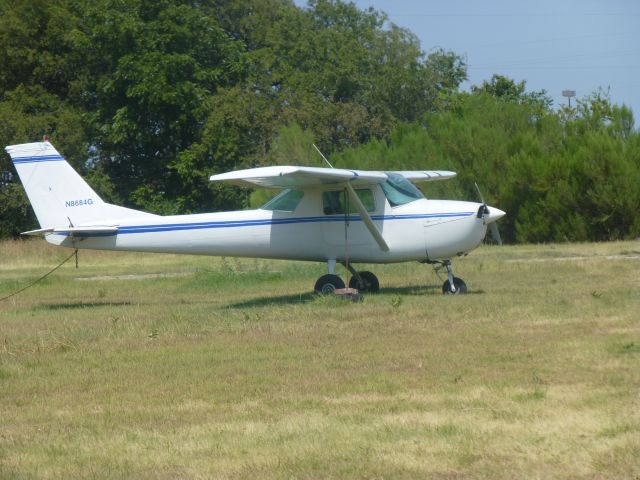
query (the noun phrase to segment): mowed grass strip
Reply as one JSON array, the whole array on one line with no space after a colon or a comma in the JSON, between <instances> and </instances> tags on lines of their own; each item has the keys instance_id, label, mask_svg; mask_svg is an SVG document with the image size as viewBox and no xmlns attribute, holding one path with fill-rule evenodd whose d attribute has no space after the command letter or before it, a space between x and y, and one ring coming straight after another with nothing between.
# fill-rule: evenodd
<instances>
[{"instance_id":1,"label":"mowed grass strip","mask_svg":"<svg viewBox=\"0 0 640 480\"><path fill-rule=\"evenodd\" d=\"M441 281L426 265L363 266L379 275L383 291L357 304L311 294L312 285L325 266L281 261L81 251L79 270L70 262L41 283L0 304L0 478L248 478L452 478L639 478L640 470L640 244L635 241L603 244L485 247L453 263L456 274L466 280L472 292L466 296L442 296ZM59 263L69 252L31 241L0 243L0 296L7 295Z\"/></svg>"}]
</instances>

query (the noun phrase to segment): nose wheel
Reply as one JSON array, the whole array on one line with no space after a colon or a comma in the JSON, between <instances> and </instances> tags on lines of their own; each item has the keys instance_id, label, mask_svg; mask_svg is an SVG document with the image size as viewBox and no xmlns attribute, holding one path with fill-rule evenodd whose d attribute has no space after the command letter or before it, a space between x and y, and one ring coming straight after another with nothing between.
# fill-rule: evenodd
<instances>
[{"instance_id":1,"label":"nose wheel","mask_svg":"<svg viewBox=\"0 0 640 480\"><path fill-rule=\"evenodd\" d=\"M461 278L457 277L453 277L453 289L452 284L449 279L445 281L442 287L443 294L463 294L467 293L467 287L465 283Z\"/></svg>"},{"instance_id":2,"label":"nose wheel","mask_svg":"<svg viewBox=\"0 0 640 480\"><path fill-rule=\"evenodd\" d=\"M440 263L447 269L447 280L443 283L442 290L443 294L464 294L468 291L466 283L460 278L454 276L450 260L445 260Z\"/></svg>"}]
</instances>

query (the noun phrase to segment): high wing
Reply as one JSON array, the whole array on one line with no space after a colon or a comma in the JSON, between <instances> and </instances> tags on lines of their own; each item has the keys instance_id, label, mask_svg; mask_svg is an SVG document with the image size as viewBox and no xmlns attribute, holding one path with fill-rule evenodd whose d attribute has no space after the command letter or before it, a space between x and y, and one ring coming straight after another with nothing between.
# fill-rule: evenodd
<instances>
[{"instance_id":1,"label":"high wing","mask_svg":"<svg viewBox=\"0 0 640 480\"><path fill-rule=\"evenodd\" d=\"M389 247L366 210L355 193L353 186L379 184L387 180L387 175L380 172L308 167L283 166L273 166L242 170L211 176L210 181L227 181L236 185L247 187L290 188L299 189L325 185L344 185L350 197L357 209L365 225L380 248L384 251L388 251Z\"/></svg>"},{"instance_id":2,"label":"high wing","mask_svg":"<svg viewBox=\"0 0 640 480\"><path fill-rule=\"evenodd\" d=\"M363 222L380 248L384 251L388 251L389 247L355 192L354 186L378 184L385 182L389 176L385 172L292 166L272 166L241 170L211 176L210 181L225 181L243 187L291 188L298 189L327 185L344 185ZM442 180L454 177L456 173L448 171L400 171L392 173L400 174L411 181L431 181Z\"/></svg>"},{"instance_id":3,"label":"high wing","mask_svg":"<svg viewBox=\"0 0 640 480\"><path fill-rule=\"evenodd\" d=\"M211 176L210 181L225 181L243 187L292 188L301 188L326 185L350 183L356 186L382 183L387 179L387 175L381 172L309 167L292 166L272 166L241 170Z\"/></svg>"},{"instance_id":4,"label":"high wing","mask_svg":"<svg viewBox=\"0 0 640 480\"><path fill-rule=\"evenodd\" d=\"M443 180L449 179L455 177L457 173L450 171L433 171L394 171L393 173L399 174L403 176L409 180L413 182L427 182Z\"/></svg>"},{"instance_id":5,"label":"high wing","mask_svg":"<svg viewBox=\"0 0 640 480\"><path fill-rule=\"evenodd\" d=\"M367 171L294 166L271 166L240 170L211 176L210 181L225 181L243 187L288 188L301 188L350 182L353 186L383 183L387 178L386 173L379 171ZM424 170L426 171L396 171L392 172L403 176L411 181L422 182L443 180L455 177L457 173L450 171Z\"/></svg>"}]
</instances>

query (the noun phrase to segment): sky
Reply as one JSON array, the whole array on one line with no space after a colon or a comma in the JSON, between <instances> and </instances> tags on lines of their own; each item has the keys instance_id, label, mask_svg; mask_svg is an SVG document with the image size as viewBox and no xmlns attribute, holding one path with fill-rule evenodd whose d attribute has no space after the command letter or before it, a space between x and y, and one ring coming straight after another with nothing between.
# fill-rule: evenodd
<instances>
[{"instance_id":1,"label":"sky","mask_svg":"<svg viewBox=\"0 0 640 480\"><path fill-rule=\"evenodd\" d=\"M626 105L633 110L636 128L640 127L640 1L633 0L353 0L360 9L372 7L387 14L390 21L413 32L420 40L422 50L428 53L434 49L443 48L465 57L468 67L468 80L461 87L468 91L471 85L479 85L494 74L504 75L518 82L524 80L528 91L546 90L557 108L568 101L562 94L563 90L574 90L578 99L584 98L601 87L608 92L613 103ZM306 0L294 0L297 5L306 6Z\"/></svg>"}]
</instances>

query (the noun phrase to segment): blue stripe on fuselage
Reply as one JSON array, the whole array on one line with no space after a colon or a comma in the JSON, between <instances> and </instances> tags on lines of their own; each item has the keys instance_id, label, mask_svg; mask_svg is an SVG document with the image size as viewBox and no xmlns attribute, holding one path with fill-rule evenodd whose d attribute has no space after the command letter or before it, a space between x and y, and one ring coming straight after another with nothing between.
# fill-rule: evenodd
<instances>
[{"instance_id":1,"label":"blue stripe on fuselage","mask_svg":"<svg viewBox=\"0 0 640 480\"><path fill-rule=\"evenodd\" d=\"M280 225L302 223L333 222L345 222L345 215L331 215L333 216L284 218L274 219L273 218L267 219L218 221L185 223L163 224L124 226L118 227L118 234L130 234L160 232L205 229L227 228L272 225ZM469 217L477 212L456 212L454 213L416 214L400 215L373 215L371 220L378 221L406 220L413 219ZM101 236L108 236L115 235L115 233L99 234L95 234L77 235L82 237ZM359 216L348 216L347 221L363 221ZM68 235L68 233L60 232L61 235Z\"/></svg>"}]
</instances>

